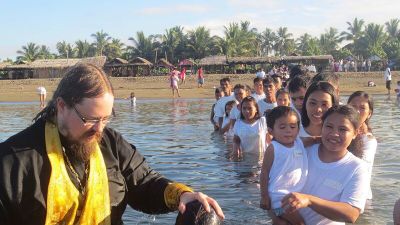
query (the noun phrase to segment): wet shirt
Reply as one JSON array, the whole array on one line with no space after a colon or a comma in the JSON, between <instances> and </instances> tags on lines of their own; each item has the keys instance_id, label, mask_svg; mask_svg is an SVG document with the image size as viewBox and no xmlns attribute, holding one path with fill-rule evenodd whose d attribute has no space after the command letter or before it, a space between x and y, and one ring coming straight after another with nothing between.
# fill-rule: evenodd
<instances>
[{"instance_id":1,"label":"wet shirt","mask_svg":"<svg viewBox=\"0 0 400 225\"><path fill-rule=\"evenodd\" d=\"M46 215L46 200L48 183L50 178L51 168L45 147L44 122L40 120L29 127L0 144L0 224L4 225L15 224L24 224L29 225L44 224ZM164 201L164 190L170 181L151 169L142 155L117 132L106 127L100 145L107 171L109 186L111 209L111 218L112 224L122 224L122 216L128 203L133 209L153 214L170 212ZM82 180L84 167L75 160L70 160ZM77 181L68 170L72 182L78 188Z\"/></svg>"}]
</instances>

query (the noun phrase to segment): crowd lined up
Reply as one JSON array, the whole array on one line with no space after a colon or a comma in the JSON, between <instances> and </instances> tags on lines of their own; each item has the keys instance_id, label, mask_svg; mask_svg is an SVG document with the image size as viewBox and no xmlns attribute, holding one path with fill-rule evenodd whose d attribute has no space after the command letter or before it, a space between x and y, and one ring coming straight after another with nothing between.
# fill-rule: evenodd
<instances>
[{"instance_id":1,"label":"crowd lined up","mask_svg":"<svg viewBox=\"0 0 400 225\"><path fill-rule=\"evenodd\" d=\"M230 78L220 79L220 87L215 89L216 102L212 107L210 120L216 131L233 140L233 151L241 151L245 154L264 154L260 178L261 189L260 206L268 211L275 224L344 224L344 222L355 222L364 209L367 200L373 198L370 186L371 175L377 144L369 122L373 112L373 100L367 92L357 91L350 95L346 105L339 101L339 78L335 73L323 72L312 76L297 66L290 71L290 79L286 82L282 82L282 77L268 74L261 76L262 70L257 73L252 87L240 84L232 85Z\"/></svg>"}]
</instances>

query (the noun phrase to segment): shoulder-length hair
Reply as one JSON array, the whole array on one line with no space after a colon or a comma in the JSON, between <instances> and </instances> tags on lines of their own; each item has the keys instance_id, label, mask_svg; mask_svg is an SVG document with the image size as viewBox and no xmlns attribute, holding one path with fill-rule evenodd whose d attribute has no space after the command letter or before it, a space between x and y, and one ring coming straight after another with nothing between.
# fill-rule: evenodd
<instances>
[{"instance_id":1,"label":"shoulder-length hair","mask_svg":"<svg viewBox=\"0 0 400 225\"><path fill-rule=\"evenodd\" d=\"M357 91L353 93L352 93L349 98L347 102L348 105L355 97L361 97L367 100L368 105L371 113L371 116L365 120L365 122L367 126L369 132L372 132L372 129L369 123L370 118L372 117L374 105L373 101L372 96L371 96L367 93L363 91Z\"/></svg>"},{"instance_id":2,"label":"shoulder-length hair","mask_svg":"<svg viewBox=\"0 0 400 225\"><path fill-rule=\"evenodd\" d=\"M310 123L310 120L308 114L307 115L306 105L310 95L315 92L317 91L321 91L330 95L331 96L332 106L338 105L338 97L335 89L330 83L322 81L323 82L315 82L310 85L307 90L305 96L302 107L301 116L302 123L303 127L308 127Z\"/></svg>"},{"instance_id":3,"label":"shoulder-length hair","mask_svg":"<svg viewBox=\"0 0 400 225\"><path fill-rule=\"evenodd\" d=\"M254 97L250 96L245 97L241 102L240 109L240 117L243 121L244 117L244 116L242 112L243 105L245 102L249 102L254 104L256 109L256 112L255 117L257 121L260 117L259 112L259 108L257 102Z\"/></svg>"}]
</instances>

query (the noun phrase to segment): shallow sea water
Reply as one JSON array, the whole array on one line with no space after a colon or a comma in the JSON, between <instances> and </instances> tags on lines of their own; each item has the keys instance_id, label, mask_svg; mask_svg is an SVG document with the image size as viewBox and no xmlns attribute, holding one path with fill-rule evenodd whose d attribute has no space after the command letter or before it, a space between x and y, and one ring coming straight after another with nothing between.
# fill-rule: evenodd
<instances>
[{"instance_id":1,"label":"shallow sea water","mask_svg":"<svg viewBox=\"0 0 400 225\"><path fill-rule=\"evenodd\" d=\"M265 211L259 208L259 184L260 156L238 155L231 151L231 143L213 132L209 119L209 111L214 101L210 99L166 99L162 100L138 100L136 106L131 106L129 101L117 100L115 104L116 117L109 125L117 130L146 157L150 166L170 179L189 184L195 189L203 192L215 198L223 208L226 218L224 224L270 224L270 220ZM387 100L385 96L374 96L375 102L374 114L371 121L373 132L378 141L378 147L374 165L372 181L373 200L363 215L358 219L357 224L392 224L392 211L395 200L400 197L400 156L397 152L400 144L400 139L397 135L400 131L400 108L395 99ZM0 103L0 141L4 141L9 137L29 125L33 117L39 110L38 102L25 102L23 103ZM124 224L175 224L176 213L153 216L134 211L128 207L124 215Z\"/></svg>"}]
</instances>

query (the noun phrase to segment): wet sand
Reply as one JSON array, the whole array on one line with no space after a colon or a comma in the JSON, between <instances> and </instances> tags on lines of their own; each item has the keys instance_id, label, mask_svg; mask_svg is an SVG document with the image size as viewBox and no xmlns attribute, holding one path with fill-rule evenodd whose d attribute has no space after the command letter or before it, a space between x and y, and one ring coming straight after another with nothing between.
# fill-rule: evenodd
<instances>
[{"instance_id":1,"label":"wet sand","mask_svg":"<svg viewBox=\"0 0 400 225\"><path fill-rule=\"evenodd\" d=\"M172 94L167 77L168 76L152 76L148 77L111 78L115 93L116 98L127 98L133 90L137 99L149 99L172 98ZM0 102L14 102L39 101L39 97L37 91L37 87L44 86L47 90L49 100L58 85L59 79L26 79L24 80L0 80ZM197 88L197 79L194 75L187 76L185 84L179 85L182 98L213 98L214 88L219 86L219 80L224 77L230 77L234 85L238 83L252 85L255 74L205 74L205 83L202 88ZM383 71L378 72L339 73L340 79L340 94L350 94L355 91L360 90L366 91L371 94L387 94L383 77ZM400 74L397 70L392 73L392 90L396 88L396 83L400 78ZM367 81L374 81L377 87L367 87Z\"/></svg>"}]
</instances>

